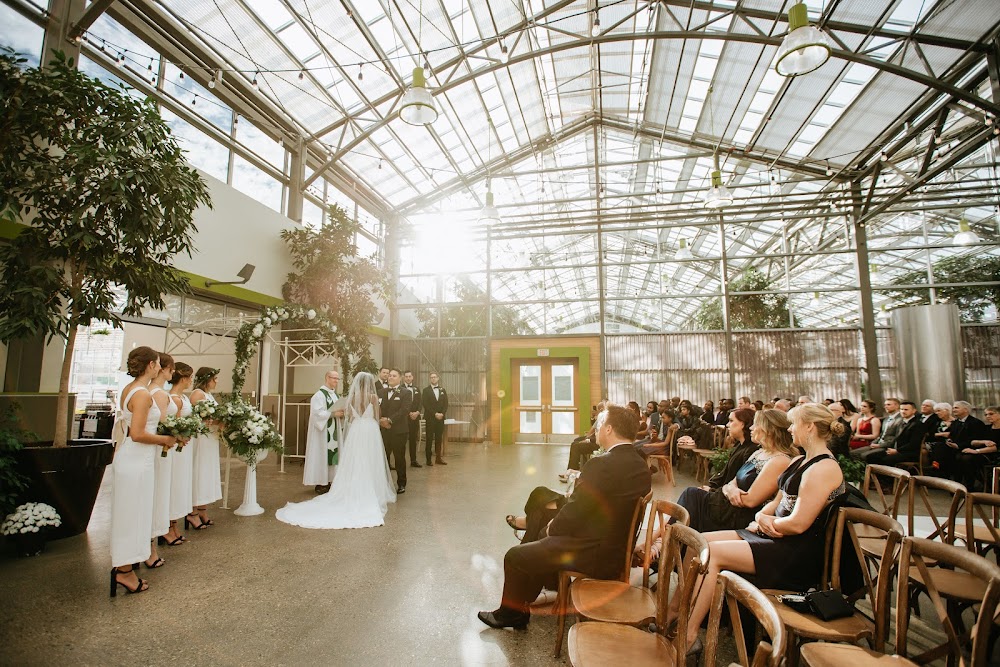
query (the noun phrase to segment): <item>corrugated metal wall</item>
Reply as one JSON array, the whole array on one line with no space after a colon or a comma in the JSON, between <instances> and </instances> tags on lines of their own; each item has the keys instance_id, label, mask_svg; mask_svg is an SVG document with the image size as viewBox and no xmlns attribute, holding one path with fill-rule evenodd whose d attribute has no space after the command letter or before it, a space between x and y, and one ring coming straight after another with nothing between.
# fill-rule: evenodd
<instances>
[{"instance_id":1,"label":"corrugated metal wall","mask_svg":"<svg viewBox=\"0 0 1000 667\"><path fill-rule=\"evenodd\" d=\"M482 440L486 431L488 402L487 397L488 339L484 338L464 339L397 340L385 341L384 364L413 372L415 376L415 383L422 388L428 386L430 372L437 372L440 377L440 383L449 393L449 418L471 423L449 426L448 439L465 440Z\"/></svg>"}]
</instances>

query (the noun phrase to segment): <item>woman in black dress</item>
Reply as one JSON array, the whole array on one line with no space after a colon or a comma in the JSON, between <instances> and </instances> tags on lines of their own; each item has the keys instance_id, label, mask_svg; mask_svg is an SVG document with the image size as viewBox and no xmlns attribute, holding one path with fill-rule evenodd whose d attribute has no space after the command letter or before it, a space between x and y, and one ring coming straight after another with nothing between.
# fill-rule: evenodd
<instances>
[{"instance_id":1,"label":"woman in black dress","mask_svg":"<svg viewBox=\"0 0 1000 667\"><path fill-rule=\"evenodd\" d=\"M840 434L843 427L826 406L818 404L804 404L793 409L789 415L794 443L806 452L804 456L795 458L779 479L780 490L777 496L760 511L746 529L705 534L711 552L706 580L713 583L721 570L754 575L758 588L778 588L800 591L819 586L821 577L827 515L826 508L847 491L841 469L827 447L831 437ZM711 585L701 586L691 612L687 640L690 654L700 651L699 628L708 613L714 591Z\"/></svg>"},{"instance_id":2,"label":"woman in black dress","mask_svg":"<svg viewBox=\"0 0 1000 667\"><path fill-rule=\"evenodd\" d=\"M747 526L764 504L774 497L778 489L778 478L797 454L793 447L786 414L778 410L765 410L755 413L747 408L730 413L729 434L737 446L750 451L749 456L741 457L744 462L739 466L729 465L723 472L726 480L716 488L688 487L676 501L690 512L690 527L701 532L738 529ZM752 419L753 425L745 424L742 419ZM745 444L754 444L752 449Z\"/></svg>"}]
</instances>

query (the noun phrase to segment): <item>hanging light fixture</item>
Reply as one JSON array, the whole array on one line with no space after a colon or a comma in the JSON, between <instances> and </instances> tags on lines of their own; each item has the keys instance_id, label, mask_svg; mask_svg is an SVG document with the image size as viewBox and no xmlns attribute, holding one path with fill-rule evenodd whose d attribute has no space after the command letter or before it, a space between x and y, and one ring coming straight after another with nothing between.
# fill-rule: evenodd
<instances>
[{"instance_id":1,"label":"hanging light fixture","mask_svg":"<svg viewBox=\"0 0 1000 667\"><path fill-rule=\"evenodd\" d=\"M483 224L493 224L500 223L501 219L498 211L494 204L494 196L491 190L489 182L487 185L486 202L480 212L478 221Z\"/></svg>"},{"instance_id":2,"label":"hanging light fixture","mask_svg":"<svg viewBox=\"0 0 1000 667\"><path fill-rule=\"evenodd\" d=\"M817 308L821 305L820 294L819 292L813 292L813 295L810 301L810 305L815 308Z\"/></svg>"},{"instance_id":3,"label":"hanging light fixture","mask_svg":"<svg viewBox=\"0 0 1000 667\"><path fill-rule=\"evenodd\" d=\"M679 247L674 256L674 260L689 260L694 258L693 254L687 244L687 239L681 238L679 242Z\"/></svg>"},{"instance_id":4,"label":"hanging light fixture","mask_svg":"<svg viewBox=\"0 0 1000 667\"><path fill-rule=\"evenodd\" d=\"M968 220L963 216L959 223L959 232L955 235L954 240L955 243L961 245L971 245L978 244L981 240L977 234L971 230Z\"/></svg>"},{"instance_id":5,"label":"hanging light fixture","mask_svg":"<svg viewBox=\"0 0 1000 667\"><path fill-rule=\"evenodd\" d=\"M406 123L417 126L429 125L437 119L438 113L432 96L426 87L423 67L414 67L413 72L413 82L403 95L399 116Z\"/></svg>"},{"instance_id":6,"label":"hanging light fixture","mask_svg":"<svg viewBox=\"0 0 1000 667\"><path fill-rule=\"evenodd\" d=\"M782 76L791 77L809 73L821 67L829 59L832 50L829 38L823 31L809 24L807 6L800 0L790 8L788 15L789 31L781 43L776 56L775 69Z\"/></svg>"},{"instance_id":7,"label":"hanging light fixture","mask_svg":"<svg viewBox=\"0 0 1000 667\"><path fill-rule=\"evenodd\" d=\"M711 174L711 186L706 195L704 203L705 207L709 209L720 209L732 205L734 200L728 188L723 184L718 155L714 154L714 168Z\"/></svg>"},{"instance_id":8,"label":"hanging light fixture","mask_svg":"<svg viewBox=\"0 0 1000 667\"><path fill-rule=\"evenodd\" d=\"M597 8L595 8L594 13L591 32L592 37L599 37L601 33L601 26L599 16L599 12Z\"/></svg>"}]
</instances>

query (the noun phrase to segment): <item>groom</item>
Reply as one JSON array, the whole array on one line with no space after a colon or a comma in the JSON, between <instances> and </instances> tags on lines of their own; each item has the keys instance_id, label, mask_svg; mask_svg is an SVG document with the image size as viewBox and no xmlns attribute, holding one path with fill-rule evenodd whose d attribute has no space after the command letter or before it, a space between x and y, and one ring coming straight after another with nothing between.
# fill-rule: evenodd
<instances>
[{"instance_id":1,"label":"groom","mask_svg":"<svg viewBox=\"0 0 1000 667\"><path fill-rule=\"evenodd\" d=\"M336 472L339 442L343 426L342 419L345 413L341 410L333 411L333 407L338 399L337 391L340 377L336 370L326 372L324 384L310 399L310 413L304 464L303 485L314 485L316 493L328 491Z\"/></svg>"},{"instance_id":2,"label":"groom","mask_svg":"<svg viewBox=\"0 0 1000 667\"><path fill-rule=\"evenodd\" d=\"M380 404L381 417L379 421L387 459L392 455L396 461L397 483L397 494L405 493L407 480L406 459L405 455L408 433L408 419L411 406L411 392L402 390L400 386L402 375L400 369L392 368L388 374L388 387L382 394Z\"/></svg>"}]
</instances>

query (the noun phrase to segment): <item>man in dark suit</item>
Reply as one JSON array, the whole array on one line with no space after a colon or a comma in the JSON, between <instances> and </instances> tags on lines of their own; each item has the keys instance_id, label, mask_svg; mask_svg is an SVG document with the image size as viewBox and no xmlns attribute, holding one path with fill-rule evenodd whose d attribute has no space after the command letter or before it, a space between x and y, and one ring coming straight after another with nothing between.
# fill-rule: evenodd
<instances>
[{"instance_id":1,"label":"man in dark suit","mask_svg":"<svg viewBox=\"0 0 1000 667\"><path fill-rule=\"evenodd\" d=\"M714 422L715 425L727 425L729 420L730 413L734 409L733 400L726 398L720 400L718 413L715 415Z\"/></svg>"},{"instance_id":2,"label":"man in dark suit","mask_svg":"<svg viewBox=\"0 0 1000 667\"><path fill-rule=\"evenodd\" d=\"M388 376L388 387L381 396L380 407L380 426L387 459L392 455L396 462L397 482L397 494L405 493L407 480L406 461L406 448L411 397L410 392L403 389L400 385L402 374L398 369L391 369Z\"/></svg>"},{"instance_id":3,"label":"man in dark suit","mask_svg":"<svg viewBox=\"0 0 1000 667\"><path fill-rule=\"evenodd\" d=\"M931 437L936 431L942 419L936 414L934 408L936 402L930 399L925 399L921 404L918 419L923 424L924 432L928 437L927 442L931 442Z\"/></svg>"},{"instance_id":4,"label":"man in dark suit","mask_svg":"<svg viewBox=\"0 0 1000 667\"><path fill-rule=\"evenodd\" d=\"M525 627L530 619L529 606L544 587L556 589L560 570L574 570L596 578L611 579L621 575L623 553L634 536L629 534L636 503L650 492L650 474L644 461L632 445L638 427L633 413L625 407L609 405L598 418L597 443L609 453L591 459L583 468L572 495L537 541L519 545L508 550L504 560L505 579L501 604L497 610L479 612L478 618L491 628Z\"/></svg>"},{"instance_id":5,"label":"man in dark suit","mask_svg":"<svg viewBox=\"0 0 1000 667\"><path fill-rule=\"evenodd\" d=\"M901 463L919 462L920 452L920 446L925 433L924 426L916 416L917 409L913 401L900 401L899 411L901 419L901 423L898 433L890 447L874 450L866 459L867 463L872 463L892 466Z\"/></svg>"},{"instance_id":6,"label":"man in dark suit","mask_svg":"<svg viewBox=\"0 0 1000 667\"><path fill-rule=\"evenodd\" d=\"M376 388L381 396L383 392L389 388L388 378L390 371L389 367L382 366L379 371L378 377L376 381Z\"/></svg>"},{"instance_id":7,"label":"man in dark suit","mask_svg":"<svg viewBox=\"0 0 1000 667\"><path fill-rule=\"evenodd\" d=\"M439 386L439 377L437 373L430 373L430 385L423 390L422 401L425 423L425 450L426 462L427 466L433 466L435 462L441 465L448 465L443 459L441 449L444 430L444 423L449 403L447 393L443 387ZM435 454L434 463L431 458L432 447Z\"/></svg>"},{"instance_id":8,"label":"man in dark suit","mask_svg":"<svg viewBox=\"0 0 1000 667\"><path fill-rule=\"evenodd\" d=\"M422 395L420 389L412 384L414 377L412 371L406 370L403 375L403 389L411 394L411 404L410 411L408 415L408 438L410 465L415 468L420 468L424 467L417 461L417 455L416 451L420 433L420 416L422 400Z\"/></svg>"}]
</instances>

